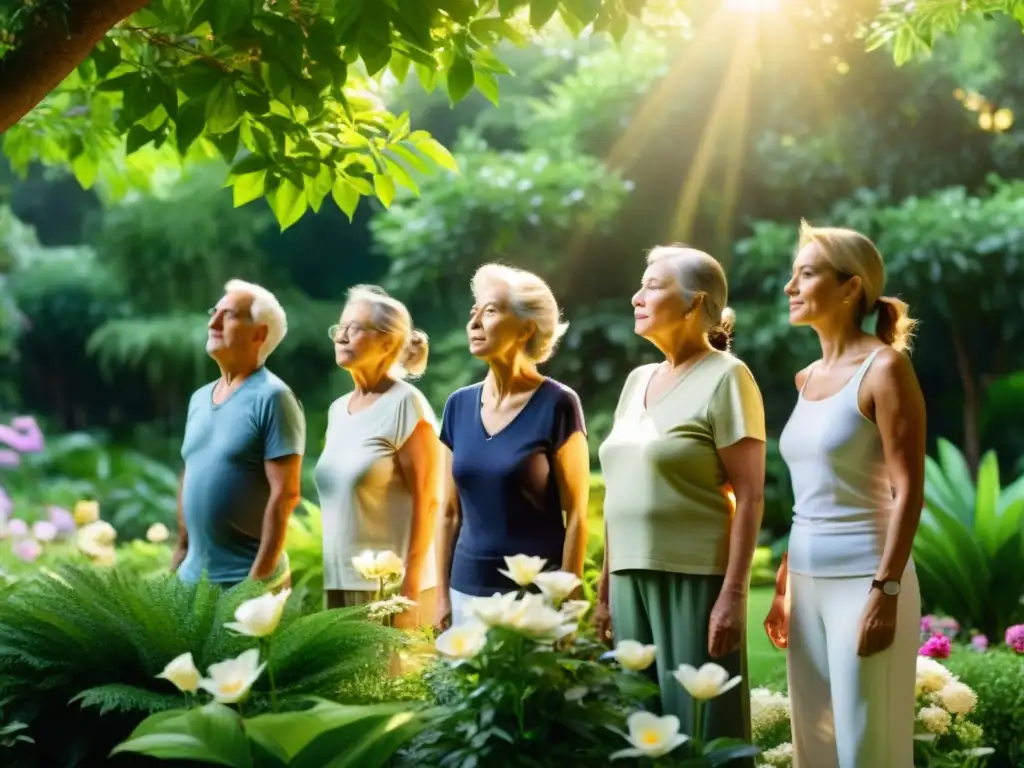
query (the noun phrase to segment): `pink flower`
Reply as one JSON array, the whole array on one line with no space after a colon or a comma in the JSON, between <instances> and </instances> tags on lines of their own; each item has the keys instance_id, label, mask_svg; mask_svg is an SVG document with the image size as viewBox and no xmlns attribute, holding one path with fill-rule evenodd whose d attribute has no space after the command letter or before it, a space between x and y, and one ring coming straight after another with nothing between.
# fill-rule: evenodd
<instances>
[{"instance_id":1,"label":"pink flower","mask_svg":"<svg viewBox=\"0 0 1024 768\"><path fill-rule=\"evenodd\" d=\"M982 652L987 650L989 643L988 639L985 635L978 633L980 634L974 634L971 639L971 645L973 649Z\"/></svg>"},{"instance_id":2,"label":"pink flower","mask_svg":"<svg viewBox=\"0 0 1024 768\"><path fill-rule=\"evenodd\" d=\"M20 559L25 562L30 563L36 560L42 553L43 549L41 544L33 538L26 538L18 541L12 548L13 553Z\"/></svg>"},{"instance_id":3,"label":"pink flower","mask_svg":"<svg viewBox=\"0 0 1024 768\"><path fill-rule=\"evenodd\" d=\"M1012 648L1018 653L1024 653L1024 625L1020 624L1007 628L1005 635L1005 643Z\"/></svg>"},{"instance_id":4,"label":"pink flower","mask_svg":"<svg viewBox=\"0 0 1024 768\"><path fill-rule=\"evenodd\" d=\"M55 506L51 506L47 508L47 514L49 521L55 525L60 534L74 533L77 529L72 513L65 509Z\"/></svg>"},{"instance_id":5,"label":"pink flower","mask_svg":"<svg viewBox=\"0 0 1024 768\"><path fill-rule=\"evenodd\" d=\"M32 534L37 540L47 542L52 541L57 537L58 531L56 525L47 520L40 520L32 524Z\"/></svg>"},{"instance_id":6,"label":"pink flower","mask_svg":"<svg viewBox=\"0 0 1024 768\"><path fill-rule=\"evenodd\" d=\"M8 495L2 487L0 487L0 528L7 519L10 513L13 509L13 503Z\"/></svg>"},{"instance_id":7,"label":"pink flower","mask_svg":"<svg viewBox=\"0 0 1024 768\"><path fill-rule=\"evenodd\" d=\"M952 646L949 638L940 633L936 633L923 644L919 651L919 655L934 658L949 658Z\"/></svg>"},{"instance_id":8,"label":"pink flower","mask_svg":"<svg viewBox=\"0 0 1024 768\"><path fill-rule=\"evenodd\" d=\"M924 616L921 618L920 627L921 632L930 635L937 617L934 615L929 614Z\"/></svg>"},{"instance_id":9,"label":"pink flower","mask_svg":"<svg viewBox=\"0 0 1024 768\"><path fill-rule=\"evenodd\" d=\"M28 524L23 520L19 518L13 518L7 522L7 533L13 537L23 537L27 535L29 531Z\"/></svg>"}]
</instances>

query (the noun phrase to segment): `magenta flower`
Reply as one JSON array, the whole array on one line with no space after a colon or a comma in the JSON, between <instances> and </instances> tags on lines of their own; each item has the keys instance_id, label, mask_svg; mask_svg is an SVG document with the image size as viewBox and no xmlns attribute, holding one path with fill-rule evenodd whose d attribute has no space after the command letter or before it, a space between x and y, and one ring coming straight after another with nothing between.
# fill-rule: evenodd
<instances>
[{"instance_id":1,"label":"magenta flower","mask_svg":"<svg viewBox=\"0 0 1024 768\"><path fill-rule=\"evenodd\" d=\"M18 452L10 449L0 449L0 468L13 468L19 466L20 462L20 456Z\"/></svg>"},{"instance_id":2,"label":"magenta flower","mask_svg":"<svg viewBox=\"0 0 1024 768\"><path fill-rule=\"evenodd\" d=\"M13 554L26 563L30 563L36 560L42 553L43 549L41 544L33 538L26 538L18 541L12 548Z\"/></svg>"},{"instance_id":3,"label":"magenta flower","mask_svg":"<svg viewBox=\"0 0 1024 768\"><path fill-rule=\"evenodd\" d=\"M974 650L983 652L987 650L989 643L988 638L984 635L979 633L972 636L971 641L971 645Z\"/></svg>"},{"instance_id":4,"label":"magenta flower","mask_svg":"<svg viewBox=\"0 0 1024 768\"><path fill-rule=\"evenodd\" d=\"M1012 648L1018 653L1024 653L1024 625L1020 624L1007 628L1005 635L1005 641L1008 646Z\"/></svg>"},{"instance_id":5,"label":"magenta flower","mask_svg":"<svg viewBox=\"0 0 1024 768\"><path fill-rule=\"evenodd\" d=\"M936 633L923 644L919 651L919 655L934 658L948 658L951 652L952 646L950 639L941 633Z\"/></svg>"},{"instance_id":6,"label":"magenta flower","mask_svg":"<svg viewBox=\"0 0 1024 768\"><path fill-rule=\"evenodd\" d=\"M933 626L937 618L935 615L928 614L922 617L920 624L920 629L922 633L929 635L932 633Z\"/></svg>"}]
</instances>

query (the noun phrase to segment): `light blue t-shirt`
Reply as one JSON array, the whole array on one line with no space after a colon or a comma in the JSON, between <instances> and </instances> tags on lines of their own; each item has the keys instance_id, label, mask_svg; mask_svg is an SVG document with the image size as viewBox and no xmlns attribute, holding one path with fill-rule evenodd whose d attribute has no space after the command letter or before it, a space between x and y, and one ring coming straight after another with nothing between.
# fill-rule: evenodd
<instances>
[{"instance_id":1,"label":"light blue t-shirt","mask_svg":"<svg viewBox=\"0 0 1024 768\"><path fill-rule=\"evenodd\" d=\"M253 373L222 405L213 404L215 381L199 389L191 396L182 450L186 470L182 492L182 510L188 537L187 554L178 571L183 582L198 582L205 570L209 581L231 585L247 578L259 549L264 515L270 491L263 462L291 455L303 455L305 445L305 420L301 405L284 382L264 367Z\"/></svg>"}]
</instances>

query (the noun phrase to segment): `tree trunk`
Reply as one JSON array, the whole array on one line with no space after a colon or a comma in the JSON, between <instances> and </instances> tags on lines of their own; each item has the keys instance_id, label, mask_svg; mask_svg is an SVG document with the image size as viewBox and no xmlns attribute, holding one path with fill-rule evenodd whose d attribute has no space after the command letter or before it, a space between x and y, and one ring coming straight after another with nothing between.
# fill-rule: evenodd
<instances>
[{"instance_id":1,"label":"tree trunk","mask_svg":"<svg viewBox=\"0 0 1024 768\"><path fill-rule=\"evenodd\" d=\"M972 473L976 473L980 462L979 407L977 384L973 376L969 355L958 327L952 324L951 333L957 368L960 379L964 397L963 422L963 442L964 454Z\"/></svg>"},{"instance_id":2,"label":"tree trunk","mask_svg":"<svg viewBox=\"0 0 1024 768\"><path fill-rule=\"evenodd\" d=\"M20 120L87 58L95 46L114 25L148 5L149 0L69 0L65 9L58 8L46 15L26 33L16 50L0 60L0 133L4 132Z\"/></svg>"}]
</instances>

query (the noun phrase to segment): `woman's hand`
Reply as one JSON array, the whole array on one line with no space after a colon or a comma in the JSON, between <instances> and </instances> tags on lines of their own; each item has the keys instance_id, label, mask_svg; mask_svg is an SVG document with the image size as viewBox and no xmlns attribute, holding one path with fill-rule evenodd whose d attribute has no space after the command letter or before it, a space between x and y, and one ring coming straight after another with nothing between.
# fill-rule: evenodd
<instances>
[{"instance_id":1,"label":"woman's hand","mask_svg":"<svg viewBox=\"0 0 1024 768\"><path fill-rule=\"evenodd\" d=\"M593 616L593 622L599 642L611 647L613 643L613 636L610 609L607 601L599 599L596 604Z\"/></svg>"},{"instance_id":2,"label":"woman's hand","mask_svg":"<svg viewBox=\"0 0 1024 768\"><path fill-rule=\"evenodd\" d=\"M439 590L436 602L435 616L433 626L435 632L440 633L448 629L452 623L452 611L450 598L446 590Z\"/></svg>"},{"instance_id":3,"label":"woman's hand","mask_svg":"<svg viewBox=\"0 0 1024 768\"><path fill-rule=\"evenodd\" d=\"M885 650L893 644L896 628L898 598L894 596L887 596L879 589L872 589L861 617L858 644L858 656L867 657Z\"/></svg>"},{"instance_id":4,"label":"woman's hand","mask_svg":"<svg viewBox=\"0 0 1024 768\"><path fill-rule=\"evenodd\" d=\"M785 603L785 594L776 592L764 623L764 627L769 639L776 648L783 650L788 647L788 613Z\"/></svg>"},{"instance_id":5,"label":"woman's hand","mask_svg":"<svg viewBox=\"0 0 1024 768\"><path fill-rule=\"evenodd\" d=\"M746 595L740 591L725 588L720 593L711 613L708 634L708 653L713 658L720 658L739 649L742 642L745 627L747 607Z\"/></svg>"}]
</instances>

